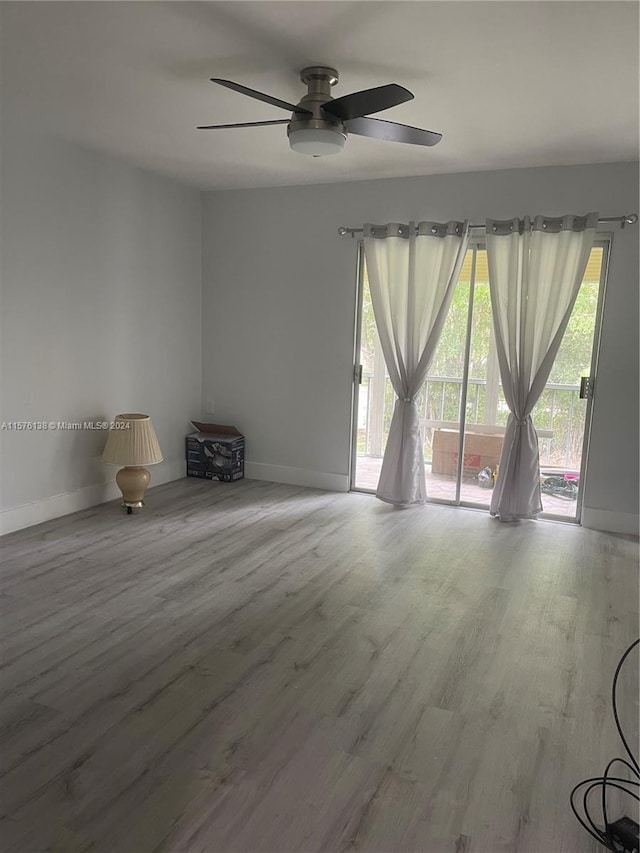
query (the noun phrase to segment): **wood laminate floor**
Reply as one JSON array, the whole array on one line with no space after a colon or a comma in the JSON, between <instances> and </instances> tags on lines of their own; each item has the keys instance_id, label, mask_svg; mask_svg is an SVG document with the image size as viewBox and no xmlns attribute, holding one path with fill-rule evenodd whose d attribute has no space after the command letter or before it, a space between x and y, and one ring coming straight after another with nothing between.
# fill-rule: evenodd
<instances>
[{"instance_id":1,"label":"wood laminate floor","mask_svg":"<svg viewBox=\"0 0 640 853\"><path fill-rule=\"evenodd\" d=\"M458 853L587 853L598 849L569 812L568 795L577 780L600 774L609 758L622 754L610 709L610 684L618 658L638 632L638 545L630 539L548 522L499 523L483 513L432 506L400 512L366 495L330 493L253 481L220 485L186 479L150 490L144 513L126 517L113 502L4 537L0 598L3 608L1 803L2 851L77 853L231 853L235 851L416 851ZM621 678L621 716L637 755L637 656Z\"/></svg>"}]
</instances>

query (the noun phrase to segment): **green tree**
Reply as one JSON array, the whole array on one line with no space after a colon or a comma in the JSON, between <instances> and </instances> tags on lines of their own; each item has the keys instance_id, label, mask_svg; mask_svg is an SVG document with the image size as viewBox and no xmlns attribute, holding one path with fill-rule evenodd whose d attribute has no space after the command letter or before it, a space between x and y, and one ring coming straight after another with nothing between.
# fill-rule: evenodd
<instances>
[{"instance_id":1,"label":"green tree","mask_svg":"<svg viewBox=\"0 0 640 853\"><path fill-rule=\"evenodd\" d=\"M455 287L447 317L429 371L429 376L439 378L426 381L416 400L421 417L430 420L458 421L459 417L470 291L470 280L459 280ZM592 280L583 282L549 379L549 384L579 385L581 376L589 374L599 287L597 278L601 249L595 249ZM562 465L565 459L580 460L586 408L574 390L545 389L534 410L534 420L539 429L553 430L553 439L541 439L541 455L545 465ZM466 417L469 424L483 422L486 393L487 365L491 345L492 317L489 281L476 279L472 315L472 331L469 356L469 380ZM365 376L373 374L375 348L379 345L370 291L365 272L361 334L361 361ZM396 397L387 378L385 392L384 431L388 431ZM496 420L498 425L506 425L508 409L500 387ZM477 269L486 270L486 253L479 251ZM430 457L431 430L427 430L425 452Z\"/></svg>"}]
</instances>

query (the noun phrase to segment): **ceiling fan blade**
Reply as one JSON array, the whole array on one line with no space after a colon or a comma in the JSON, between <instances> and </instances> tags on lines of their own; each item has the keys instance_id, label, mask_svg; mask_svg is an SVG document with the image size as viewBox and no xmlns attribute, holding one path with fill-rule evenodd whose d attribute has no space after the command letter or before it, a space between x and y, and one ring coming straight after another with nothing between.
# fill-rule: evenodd
<instances>
[{"instance_id":1,"label":"ceiling fan blade","mask_svg":"<svg viewBox=\"0 0 640 853\"><path fill-rule=\"evenodd\" d=\"M217 78L210 78L212 82L253 98L260 101L276 106L290 112L295 112L303 114L312 115L310 111L266 94L231 81Z\"/></svg>"},{"instance_id":2,"label":"ceiling fan blade","mask_svg":"<svg viewBox=\"0 0 640 853\"><path fill-rule=\"evenodd\" d=\"M330 101L323 105L323 110L343 121L347 121L381 111L413 99L414 95L407 89L397 84L390 84L349 94L337 99Z\"/></svg>"},{"instance_id":3,"label":"ceiling fan blade","mask_svg":"<svg viewBox=\"0 0 640 853\"><path fill-rule=\"evenodd\" d=\"M252 127L276 125L289 124L289 119L285 119L281 120L264 121L240 123L205 126L199 126L195 129L222 129L244 127Z\"/></svg>"},{"instance_id":4,"label":"ceiling fan blade","mask_svg":"<svg viewBox=\"0 0 640 853\"><path fill-rule=\"evenodd\" d=\"M427 146L436 145L442 138L442 134L406 125L374 118L360 117L347 121L344 126L349 133L391 141Z\"/></svg>"}]
</instances>

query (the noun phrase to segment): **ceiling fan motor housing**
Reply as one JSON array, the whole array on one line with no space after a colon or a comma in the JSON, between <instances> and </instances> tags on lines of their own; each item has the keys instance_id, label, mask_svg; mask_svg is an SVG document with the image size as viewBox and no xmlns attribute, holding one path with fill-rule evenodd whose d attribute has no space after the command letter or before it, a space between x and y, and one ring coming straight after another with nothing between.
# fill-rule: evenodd
<instances>
[{"instance_id":1,"label":"ceiling fan motor housing","mask_svg":"<svg viewBox=\"0 0 640 853\"><path fill-rule=\"evenodd\" d=\"M286 130L293 150L313 156L320 156L341 151L347 138L343 121L322 111L322 106L328 101L333 100L330 88L338 82L338 72L333 68L322 66L312 66L301 70L300 79L308 86L308 92L297 105L312 113L312 116L294 113Z\"/></svg>"}]
</instances>

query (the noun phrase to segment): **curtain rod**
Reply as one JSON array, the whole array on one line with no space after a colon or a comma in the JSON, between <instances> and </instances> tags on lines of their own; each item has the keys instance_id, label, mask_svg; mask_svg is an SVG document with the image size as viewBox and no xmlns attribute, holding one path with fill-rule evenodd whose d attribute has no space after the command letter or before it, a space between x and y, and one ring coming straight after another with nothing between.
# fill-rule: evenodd
<instances>
[{"instance_id":1,"label":"curtain rod","mask_svg":"<svg viewBox=\"0 0 640 853\"><path fill-rule=\"evenodd\" d=\"M635 213L622 216L612 217L607 217L599 218L598 223L615 222L620 222L623 229L626 224L636 224L638 221L638 214ZM338 235L343 236L350 234L353 238L356 233L363 233L363 228L351 228L342 226L338 228ZM485 223L481 224L472 224L468 227L477 229L480 228L485 228Z\"/></svg>"}]
</instances>

